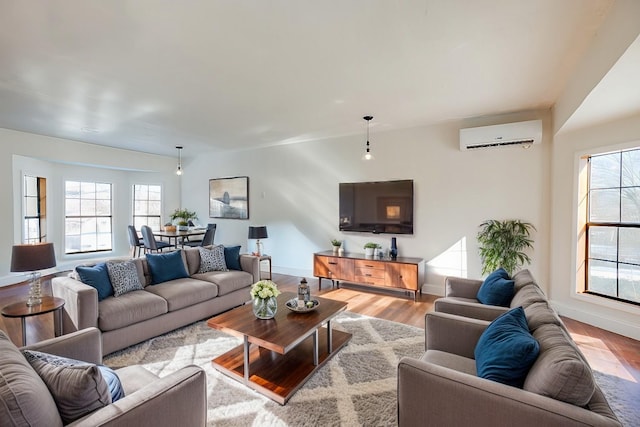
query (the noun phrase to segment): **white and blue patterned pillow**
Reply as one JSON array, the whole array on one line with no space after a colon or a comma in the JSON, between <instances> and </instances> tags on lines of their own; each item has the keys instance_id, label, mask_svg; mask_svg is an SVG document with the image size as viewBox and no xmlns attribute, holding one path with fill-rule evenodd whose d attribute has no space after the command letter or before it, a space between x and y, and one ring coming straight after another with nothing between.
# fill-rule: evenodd
<instances>
[{"instance_id":1,"label":"white and blue patterned pillow","mask_svg":"<svg viewBox=\"0 0 640 427\"><path fill-rule=\"evenodd\" d=\"M198 273L204 273L212 271L228 271L225 260L224 251L224 246L218 245L210 249L202 247L198 247L200 255L200 267Z\"/></svg>"},{"instance_id":2,"label":"white and blue patterned pillow","mask_svg":"<svg viewBox=\"0 0 640 427\"><path fill-rule=\"evenodd\" d=\"M117 297L129 292L137 290L143 290L143 287L139 280L138 273L135 263L132 261L125 261L123 262L107 262L107 267L109 276L114 292L114 296Z\"/></svg>"}]
</instances>

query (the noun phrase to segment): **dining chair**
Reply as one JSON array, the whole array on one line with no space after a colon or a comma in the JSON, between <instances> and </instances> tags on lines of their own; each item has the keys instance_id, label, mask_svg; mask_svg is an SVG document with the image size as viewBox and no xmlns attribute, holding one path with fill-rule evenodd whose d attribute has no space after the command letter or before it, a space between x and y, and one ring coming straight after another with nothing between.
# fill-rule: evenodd
<instances>
[{"instance_id":1,"label":"dining chair","mask_svg":"<svg viewBox=\"0 0 640 427\"><path fill-rule=\"evenodd\" d=\"M166 242L156 240L154 235L150 227L143 225L141 228L142 238L145 249L145 253L152 252L160 252L166 248L173 248L173 246Z\"/></svg>"},{"instance_id":2,"label":"dining chair","mask_svg":"<svg viewBox=\"0 0 640 427\"><path fill-rule=\"evenodd\" d=\"M144 249L144 245L137 233L136 229L133 225L129 225L128 228L129 243L132 249L131 257L139 257Z\"/></svg>"},{"instance_id":3,"label":"dining chair","mask_svg":"<svg viewBox=\"0 0 640 427\"><path fill-rule=\"evenodd\" d=\"M195 247L200 246L208 246L213 244L215 234L217 225L211 223L207 225L207 229L202 240L196 241L187 241L183 242L183 246Z\"/></svg>"}]
</instances>

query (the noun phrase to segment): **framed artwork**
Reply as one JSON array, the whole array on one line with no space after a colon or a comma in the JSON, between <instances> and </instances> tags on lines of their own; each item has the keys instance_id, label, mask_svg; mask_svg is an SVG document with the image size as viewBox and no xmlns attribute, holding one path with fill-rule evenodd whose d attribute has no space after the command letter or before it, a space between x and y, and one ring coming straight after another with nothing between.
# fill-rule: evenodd
<instances>
[{"instance_id":1,"label":"framed artwork","mask_svg":"<svg viewBox=\"0 0 640 427\"><path fill-rule=\"evenodd\" d=\"M209 179L209 218L215 218L240 219L249 219L249 177L245 176L241 177Z\"/></svg>"}]
</instances>

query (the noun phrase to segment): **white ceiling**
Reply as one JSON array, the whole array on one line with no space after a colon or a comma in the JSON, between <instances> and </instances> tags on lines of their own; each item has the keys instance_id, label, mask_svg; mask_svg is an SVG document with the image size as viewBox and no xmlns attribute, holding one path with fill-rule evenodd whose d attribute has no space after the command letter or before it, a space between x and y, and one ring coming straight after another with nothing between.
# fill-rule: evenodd
<instances>
[{"instance_id":1,"label":"white ceiling","mask_svg":"<svg viewBox=\"0 0 640 427\"><path fill-rule=\"evenodd\" d=\"M175 145L183 145L185 157L200 151L244 149L366 132L365 115L373 115L372 132L431 124L456 119L552 107L611 6L613 0L315 0L224 1L92 0L0 0L0 127L158 154L175 155Z\"/></svg>"}]
</instances>

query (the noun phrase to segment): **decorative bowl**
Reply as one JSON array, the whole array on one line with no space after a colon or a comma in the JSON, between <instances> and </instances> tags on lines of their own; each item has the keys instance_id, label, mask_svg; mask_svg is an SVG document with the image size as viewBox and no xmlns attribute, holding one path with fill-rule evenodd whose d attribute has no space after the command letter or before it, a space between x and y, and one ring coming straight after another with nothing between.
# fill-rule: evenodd
<instances>
[{"instance_id":1,"label":"decorative bowl","mask_svg":"<svg viewBox=\"0 0 640 427\"><path fill-rule=\"evenodd\" d=\"M315 300L310 300L309 302L314 304L311 307L307 306L301 308L297 306L297 301L299 301L295 298L287 301L285 304L287 308L294 312L301 313L307 313L315 310L319 305L319 301L314 299Z\"/></svg>"}]
</instances>

